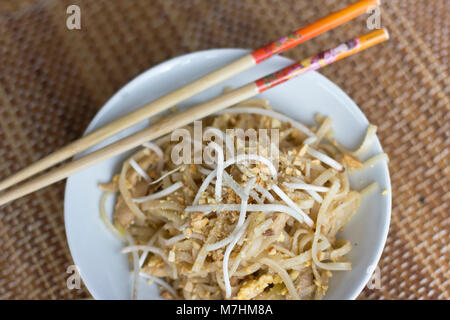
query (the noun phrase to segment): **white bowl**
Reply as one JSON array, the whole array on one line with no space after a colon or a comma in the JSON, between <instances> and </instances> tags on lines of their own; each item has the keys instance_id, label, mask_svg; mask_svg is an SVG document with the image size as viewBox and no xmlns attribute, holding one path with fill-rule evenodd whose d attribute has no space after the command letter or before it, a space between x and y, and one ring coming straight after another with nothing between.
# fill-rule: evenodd
<instances>
[{"instance_id":1,"label":"white bowl","mask_svg":"<svg viewBox=\"0 0 450 320\"><path fill-rule=\"evenodd\" d=\"M67 180L65 196L65 224L68 243L75 263L79 268L82 279L95 299L127 299L131 297L132 283L129 264L126 256L119 253L124 244L114 237L104 225L99 216L99 201L101 194L97 183L109 181L120 168L122 161L132 152L106 160L74 175ZM389 227L391 208L391 193L389 173L387 164L382 162L352 177L351 184L353 188L359 189L373 181L377 181L381 190L388 189L387 196L377 192L364 199L359 210L351 220L340 235L352 242L353 248L348 257L352 261L353 271L333 273L325 299L355 299L368 281L378 262L385 243ZM362 140L368 125L368 120L351 99L339 88L323 76L316 72L311 72L268 91L260 95L269 101L273 108L307 124L312 124L314 115L319 112L332 118L337 139L349 148L356 148ZM192 53L172 59L148 70L127 84L108 101L91 122L86 132L90 132L127 113L195 79L232 61L248 52L242 49L219 49ZM185 101L179 107L188 107L219 95L225 86L237 87L290 64L292 60L280 56L276 56L241 74ZM139 298L144 299L160 299L156 285L149 285L142 279L139 288ZM108 139L107 143L121 138L148 125L147 121ZM383 151L377 138L370 150L364 156L365 158ZM108 203L111 215L113 206L113 198ZM102 143L88 152L106 144Z\"/></svg>"}]
</instances>

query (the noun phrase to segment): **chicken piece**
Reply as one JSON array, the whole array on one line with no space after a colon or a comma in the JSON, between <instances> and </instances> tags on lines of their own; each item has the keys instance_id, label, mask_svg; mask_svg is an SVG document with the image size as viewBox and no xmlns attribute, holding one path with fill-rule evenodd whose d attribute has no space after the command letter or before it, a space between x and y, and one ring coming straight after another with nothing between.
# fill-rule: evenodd
<instances>
[{"instance_id":1,"label":"chicken piece","mask_svg":"<svg viewBox=\"0 0 450 320\"><path fill-rule=\"evenodd\" d=\"M144 180L140 180L135 183L132 190L132 197L141 197L147 195L149 187L148 186L148 182Z\"/></svg>"},{"instance_id":2,"label":"chicken piece","mask_svg":"<svg viewBox=\"0 0 450 320\"><path fill-rule=\"evenodd\" d=\"M329 239L333 241L335 237L337 232L348 222L358 209L360 205L361 197L359 193L354 191L350 191L345 198L341 200L343 204L339 205L336 210L327 213L327 218L328 224L322 226L324 229L322 233L326 235Z\"/></svg>"},{"instance_id":3,"label":"chicken piece","mask_svg":"<svg viewBox=\"0 0 450 320\"><path fill-rule=\"evenodd\" d=\"M299 274L295 282L295 287L299 295L302 299L310 299L312 296L313 291L311 291L311 287L314 288L314 281L312 273L308 270Z\"/></svg>"}]
</instances>

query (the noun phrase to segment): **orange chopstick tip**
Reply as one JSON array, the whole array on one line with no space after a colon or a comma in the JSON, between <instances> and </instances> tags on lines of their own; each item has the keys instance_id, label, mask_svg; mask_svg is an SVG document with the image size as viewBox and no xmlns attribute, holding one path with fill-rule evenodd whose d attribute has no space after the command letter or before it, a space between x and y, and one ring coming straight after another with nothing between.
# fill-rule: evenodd
<instances>
[{"instance_id":1,"label":"orange chopstick tip","mask_svg":"<svg viewBox=\"0 0 450 320\"><path fill-rule=\"evenodd\" d=\"M356 4L360 3L365 5L369 8L367 9L372 9L374 6L377 7L381 5L381 0L363 0L357 3Z\"/></svg>"},{"instance_id":2,"label":"orange chopstick tip","mask_svg":"<svg viewBox=\"0 0 450 320\"><path fill-rule=\"evenodd\" d=\"M386 37L386 39L387 41L390 37L388 30L385 28L380 29L383 30L384 33Z\"/></svg>"},{"instance_id":3,"label":"orange chopstick tip","mask_svg":"<svg viewBox=\"0 0 450 320\"><path fill-rule=\"evenodd\" d=\"M374 39L375 38L381 41L383 41L388 40L390 36L388 31L387 29L383 27L384 28L378 29L370 33L369 36L372 35Z\"/></svg>"},{"instance_id":4,"label":"orange chopstick tip","mask_svg":"<svg viewBox=\"0 0 450 320\"><path fill-rule=\"evenodd\" d=\"M360 42L366 46L369 47L381 42L385 41L389 39L389 33L386 28L382 28L373 31L359 38Z\"/></svg>"}]
</instances>

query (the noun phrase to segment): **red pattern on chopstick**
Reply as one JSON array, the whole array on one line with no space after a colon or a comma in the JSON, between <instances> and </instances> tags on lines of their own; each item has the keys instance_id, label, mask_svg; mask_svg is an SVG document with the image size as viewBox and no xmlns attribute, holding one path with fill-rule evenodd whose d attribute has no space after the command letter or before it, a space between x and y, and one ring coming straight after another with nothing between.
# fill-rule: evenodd
<instances>
[{"instance_id":1,"label":"red pattern on chopstick","mask_svg":"<svg viewBox=\"0 0 450 320\"><path fill-rule=\"evenodd\" d=\"M286 51L299 44L303 42L303 37L300 30L296 30L290 34L273 42L253 51L252 54L256 62L259 63L267 59L276 54Z\"/></svg>"},{"instance_id":2,"label":"red pattern on chopstick","mask_svg":"<svg viewBox=\"0 0 450 320\"><path fill-rule=\"evenodd\" d=\"M254 82L259 92L262 92L286 81L309 71L315 70L363 50L389 39L389 35L386 29L379 29L355 39L345 42L334 48L322 52L314 56L305 59L300 62L291 65L279 71L259 79Z\"/></svg>"},{"instance_id":3,"label":"red pattern on chopstick","mask_svg":"<svg viewBox=\"0 0 450 320\"><path fill-rule=\"evenodd\" d=\"M343 9L337 11L291 33L287 36L279 39L260 48L255 50L251 53L256 63L259 63L269 58L274 55L288 50L331 29L332 29L360 15L365 13L370 9L379 6L379 0L361 0Z\"/></svg>"},{"instance_id":4,"label":"red pattern on chopstick","mask_svg":"<svg viewBox=\"0 0 450 320\"><path fill-rule=\"evenodd\" d=\"M359 39L353 39L338 46L338 47L324 51L314 56L305 59L300 62L291 65L277 72L271 74L255 81L259 91L262 92L284 82L305 72L316 70L337 60L342 56L350 54L354 51L357 51L360 45Z\"/></svg>"}]
</instances>

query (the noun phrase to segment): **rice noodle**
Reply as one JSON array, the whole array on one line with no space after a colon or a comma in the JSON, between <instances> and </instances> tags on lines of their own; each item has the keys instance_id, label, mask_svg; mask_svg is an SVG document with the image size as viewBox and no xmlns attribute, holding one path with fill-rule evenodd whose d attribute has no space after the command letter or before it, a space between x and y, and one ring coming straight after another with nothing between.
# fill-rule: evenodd
<instances>
[{"instance_id":1,"label":"rice noodle","mask_svg":"<svg viewBox=\"0 0 450 320\"><path fill-rule=\"evenodd\" d=\"M257 184L256 186L255 184L255 190L262 194L262 196L268 200L269 202L273 202L275 201L274 197L270 194L269 190L268 190Z\"/></svg>"},{"instance_id":2,"label":"rice noodle","mask_svg":"<svg viewBox=\"0 0 450 320\"><path fill-rule=\"evenodd\" d=\"M363 188L360 192L360 193L362 197L366 196L376 191L379 187L378 183L376 182L372 182L367 186Z\"/></svg>"},{"instance_id":3,"label":"rice noodle","mask_svg":"<svg viewBox=\"0 0 450 320\"><path fill-rule=\"evenodd\" d=\"M317 220L317 224L313 242L312 249L312 257L315 265L323 269L328 270L351 270L351 265L347 262L322 263L319 259L318 256L319 251L318 246L320 235L321 230L320 226L322 225L322 220L327 209L330 204L333 197L337 192L340 186L339 182L337 180L331 187L329 192L324 199L319 210Z\"/></svg>"},{"instance_id":4,"label":"rice noodle","mask_svg":"<svg viewBox=\"0 0 450 320\"><path fill-rule=\"evenodd\" d=\"M157 155L159 159L163 159L164 158L164 154L162 150L157 144L150 142L146 142L142 144L142 145L147 148L154 151Z\"/></svg>"},{"instance_id":5,"label":"rice noodle","mask_svg":"<svg viewBox=\"0 0 450 320\"><path fill-rule=\"evenodd\" d=\"M296 255L289 250L290 249L285 248L282 246L277 244L273 244L272 247L273 248L280 252L281 252L286 255L292 257Z\"/></svg>"},{"instance_id":6,"label":"rice noodle","mask_svg":"<svg viewBox=\"0 0 450 320\"><path fill-rule=\"evenodd\" d=\"M134 300L136 300L138 296L139 273L139 261L138 255L136 251L132 251L133 263L133 271L134 269L133 278L133 293L132 295ZM135 246L135 244L133 238L128 234L125 235L125 236L130 246L131 247Z\"/></svg>"},{"instance_id":7,"label":"rice noodle","mask_svg":"<svg viewBox=\"0 0 450 320\"><path fill-rule=\"evenodd\" d=\"M199 272L204 263L205 260L207 256L208 252L206 249L207 244L211 243L217 239L217 232L220 228L225 219L225 215L219 215L212 227L211 232L209 233L204 245L200 250L197 255L195 259L194 264L192 267L192 272Z\"/></svg>"},{"instance_id":8,"label":"rice noodle","mask_svg":"<svg viewBox=\"0 0 450 320\"><path fill-rule=\"evenodd\" d=\"M319 176L312 181L312 184L320 186L324 185L324 184L330 180L335 176L336 176L336 172L333 168L329 168L321 173Z\"/></svg>"},{"instance_id":9,"label":"rice noodle","mask_svg":"<svg viewBox=\"0 0 450 320\"><path fill-rule=\"evenodd\" d=\"M305 190L313 199L319 203L321 203L323 199L316 191L309 190ZM299 178L292 178L291 180L296 182L299 183L305 184L304 180L303 180Z\"/></svg>"},{"instance_id":10,"label":"rice noodle","mask_svg":"<svg viewBox=\"0 0 450 320\"><path fill-rule=\"evenodd\" d=\"M235 276L240 277L246 276L254 273L260 269L261 268L261 264L259 263L253 263L253 264L244 268L241 268L244 270L238 270L234 272L230 273L230 274Z\"/></svg>"},{"instance_id":11,"label":"rice noodle","mask_svg":"<svg viewBox=\"0 0 450 320\"><path fill-rule=\"evenodd\" d=\"M294 234L292 238L291 249L294 253L298 254L298 237L303 234L307 234L309 233L308 230L304 229L298 229Z\"/></svg>"},{"instance_id":12,"label":"rice noodle","mask_svg":"<svg viewBox=\"0 0 450 320\"><path fill-rule=\"evenodd\" d=\"M198 169L199 172L205 175L207 175L211 173L212 171L212 170L204 168L204 167L199 166Z\"/></svg>"},{"instance_id":13,"label":"rice noodle","mask_svg":"<svg viewBox=\"0 0 450 320\"><path fill-rule=\"evenodd\" d=\"M179 226L174 225L176 226L174 226L178 231L182 231L187 227L189 226L190 222L191 221L188 221L183 224Z\"/></svg>"},{"instance_id":14,"label":"rice noodle","mask_svg":"<svg viewBox=\"0 0 450 320\"><path fill-rule=\"evenodd\" d=\"M330 255L330 259L333 260L337 259L337 258L342 256L350 252L352 246L351 245L350 241L346 240L345 240L343 245L340 247L331 251Z\"/></svg>"},{"instance_id":15,"label":"rice noodle","mask_svg":"<svg viewBox=\"0 0 450 320\"><path fill-rule=\"evenodd\" d=\"M156 277L153 276L143 272L141 272L138 274L142 277L150 280L153 281L158 284L169 292L174 298L178 299L179 297L174 289L165 281L160 278Z\"/></svg>"},{"instance_id":16,"label":"rice noodle","mask_svg":"<svg viewBox=\"0 0 450 320\"><path fill-rule=\"evenodd\" d=\"M163 257L165 257L165 255L162 249L153 246L145 245L130 245L130 246L122 248L120 252L121 253L123 254L136 251L142 251L151 252L159 255Z\"/></svg>"},{"instance_id":17,"label":"rice noodle","mask_svg":"<svg viewBox=\"0 0 450 320\"><path fill-rule=\"evenodd\" d=\"M358 149L350 153L354 156L362 155L361 154L367 151L372 144L376 136L377 126L371 125L369 125L362 143Z\"/></svg>"},{"instance_id":18,"label":"rice noodle","mask_svg":"<svg viewBox=\"0 0 450 320\"><path fill-rule=\"evenodd\" d=\"M276 185L272 185L272 189L282 200L286 202L286 204L297 212L302 216L303 220L308 226L313 227L314 223L309 216L304 213L288 196Z\"/></svg>"},{"instance_id":19,"label":"rice noodle","mask_svg":"<svg viewBox=\"0 0 450 320\"><path fill-rule=\"evenodd\" d=\"M333 123L333 121L329 118L325 118L316 133L316 135L317 139L309 144L316 146L317 146L325 135L331 130Z\"/></svg>"},{"instance_id":20,"label":"rice noodle","mask_svg":"<svg viewBox=\"0 0 450 320\"><path fill-rule=\"evenodd\" d=\"M184 234L180 234L167 239L161 239L162 244L167 247L170 246L171 246L182 240L187 239L188 239L188 236ZM203 241L204 239L205 238L201 235L193 233L189 238L190 239L198 239Z\"/></svg>"},{"instance_id":21,"label":"rice noodle","mask_svg":"<svg viewBox=\"0 0 450 320\"><path fill-rule=\"evenodd\" d=\"M159 254L165 263L169 264L168 258L167 257L162 249L153 246L145 245L131 245L122 249L121 249L120 253L123 254L131 252L135 252L137 258L137 252L139 251L150 252L155 254ZM138 257L138 265L139 265L140 260Z\"/></svg>"},{"instance_id":22,"label":"rice noodle","mask_svg":"<svg viewBox=\"0 0 450 320\"><path fill-rule=\"evenodd\" d=\"M257 237L259 236L268 229L269 229L272 224L273 224L273 220L272 218L268 218L268 219L264 221L264 222L259 225L255 227L253 231L255 236Z\"/></svg>"},{"instance_id":23,"label":"rice noodle","mask_svg":"<svg viewBox=\"0 0 450 320\"><path fill-rule=\"evenodd\" d=\"M258 155L252 154L244 155L239 155L234 158L228 160L224 163L223 170L224 170L231 165L239 162L251 160L258 161L266 165L269 169L273 177L276 179L277 175L277 172L271 161L264 157ZM217 169L215 169L207 176L198 190L193 202L193 204L197 204L201 195L206 189L213 179L217 174Z\"/></svg>"},{"instance_id":24,"label":"rice noodle","mask_svg":"<svg viewBox=\"0 0 450 320\"><path fill-rule=\"evenodd\" d=\"M150 142L144 142L142 146L154 151L158 157L159 159L159 160L157 169L159 173L162 169L164 165L164 154L162 150L157 144Z\"/></svg>"},{"instance_id":25,"label":"rice noodle","mask_svg":"<svg viewBox=\"0 0 450 320\"><path fill-rule=\"evenodd\" d=\"M343 166L335 160L328 156L310 147L307 148L307 153L321 161L327 164L333 168L339 171L341 171L343 170Z\"/></svg>"},{"instance_id":26,"label":"rice noodle","mask_svg":"<svg viewBox=\"0 0 450 320\"><path fill-rule=\"evenodd\" d=\"M162 228L155 232L154 234L150 239L147 244L147 246L152 246L152 245L156 240L160 234L162 230ZM148 255L149 251L144 251L141 255L139 259L139 266L142 267Z\"/></svg>"},{"instance_id":27,"label":"rice noodle","mask_svg":"<svg viewBox=\"0 0 450 320\"><path fill-rule=\"evenodd\" d=\"M101 197L100 202L100 216L106 227L118 238L122 241L126 241L125 237L124 236L111 222L107 217L106 213L105 204L107 197L112 193L104 192Z\"/></svg>"},{"instance_id":28,"label":"rice noodle","mask_svg":"<svg viewBox=\"0 0 450 320\"><path fill-rule=\"evenodd\" d=\"M167 247L172 245L178 242L187 238L188 237L184 234L180 234L178 235L177 235L168 239L160 239L163 245Z\"/></svg>"},{"instance_id":29,"label":"rice noodle","mask_svg":"<svg viewBox=\"0 0 450 320\"><path fill-rule=\"evenodd\" d=\"M228 268L228 263L231 252L238 241L243 235L247 227L248 223L244 223L240 228L236 235L231 242L227 247L223 258L223 275L226 293L225 294L225 298L230 298L231 294L231 289Z\"/></svg>"},{"instance_id":30,"label":"rice noodle","mask_svg":"<svg viewBox=\"0 0 450 320\"><path fill-rule=\"evenodd\" d=\"M146 216L144 214L139 208L133 201L130 192L126 183L126 174L130 165L128 160L126 161L122 168L119 178L119 182L118 182L120 194L128 207L138 219L142 220L146 220Z\"/></svg>"},{"instance_id":31,"label":"rice noodle","mask_svg":"<svg viewBox=\"0 0 450 320\"><path fill-rule=\"evenodd\" d=\"M353 156L358 156L362 154L368 150L372 144L376 136L377 126L373 125L370 124L367 129L365 136L363 139L362 143L360 145L356 150L352 151L347 149L338 143L335 139L331 138L328 139L335 145L341 152L349 154Z\"/></svg>"},{"instance_id":32,"label":"rice noodle","mask_svg":"<svg viewBox=\"0 0 450 320\"><path fill-rule=\"evenodd\" d=\"M389 158L387 154L385 153L380 153L370 158L363 162L363 165L359 168L351 168L351 172L359 171L367 168L372 167L378 163L379 162L384 161L387 163L389 162Z\"/></svg>"},{"instance_id":33,"label":"rice noodle","mask_svg":"<svg viewBox=\"0 0 450 320\"><path fill-rule=\"evenodd\" d=\"M290 183L284 182L283 185L289 188L293 189L297 189L309 191L324 192L328 192L329 190L329 188L327 187L317 186L309 184L303 183Z\"/></svg>"},{"instance_id":34,"label":"rice noodle","mask_svg":"<svg viewBox=\"0 0 450 320\"><path fill-rule=\"evenodd\" d=\"M262 258L260 261L268 266L272 269L280 276L289 292L292 297L297 300L300 300L300 298L289 275L279 264L272 260L267 258Z\"/></svg>"},{"instance_id":35,"label":"rice noodle","mask_svg":"<svg viewBox=\"0 0 450 320\"><path fill-rule=\"evenodd\" d=\"M309 138L305 139L303 143L306 145L309 145L315 142L317 138L314 136L310 136L312 137L307 137Z\"/></svg>"},{"instance_id":36,"label":"rice noodle","mask_svg":"<svg viewBox=\"0 0 450 320\"><path fill-rule=\"evenodd\" d=\"M178 167L162 175L156 180L155 180L148 184L151 185L152 185L157 183L161 181L165 178L180 170L183 167L181 166Z\"/></svg>"}]
</instances>

